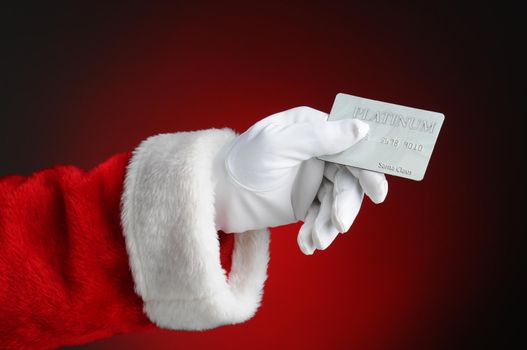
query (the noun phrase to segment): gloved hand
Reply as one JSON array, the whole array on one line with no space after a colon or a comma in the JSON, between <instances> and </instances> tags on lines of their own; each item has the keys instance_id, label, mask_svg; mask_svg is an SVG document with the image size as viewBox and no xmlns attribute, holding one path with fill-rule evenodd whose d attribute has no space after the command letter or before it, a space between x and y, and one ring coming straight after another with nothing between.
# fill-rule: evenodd
<instances>
[{"instance_id":1,"label":"gloved hand","mask_svg":"<svg viewBox=\"0 0 527 350\"><path fill-rule=\"evenodd\" d=\"M352 146L368 133L369 125L354 118L327 122L327 114L308 107L298 107L264 118L219 150L214 162L215 190L216 228L225 232L237 232L289 224L300 220L304 221L298 235L298 244L304 254L312 254L315 249L326 249L339 233L348 231L359 211L365 192L375 204L382 202L387 195L388 185L383 174L322 161L314 157L338 153Z\"/></svg>"}]
</instances>

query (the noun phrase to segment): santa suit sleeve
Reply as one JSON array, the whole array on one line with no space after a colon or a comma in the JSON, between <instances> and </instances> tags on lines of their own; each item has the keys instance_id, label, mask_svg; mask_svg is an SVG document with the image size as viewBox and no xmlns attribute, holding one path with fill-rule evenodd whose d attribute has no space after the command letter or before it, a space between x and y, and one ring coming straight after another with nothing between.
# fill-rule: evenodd
<instances>
[{"instance_id":1,"label":"santa suit sleeve","mask_svg":"<svg viewBox=\"0 0 527 350\"><path fill-rule=\"evenodd\" d=\"M43 170L29 176L0 176L0 349L35 349L82 343L119 333L146 329L157 326L170 329L201 330L242 322L253 316L260 303L269 260L269 233L267 229L228 235L217 232L215 228L213 159L217 151L237 135L230 129L211 129L153 136L142 142L133 152L115 155L89 172L70 166L60 166Z\"/></svg>"}]
</instances>

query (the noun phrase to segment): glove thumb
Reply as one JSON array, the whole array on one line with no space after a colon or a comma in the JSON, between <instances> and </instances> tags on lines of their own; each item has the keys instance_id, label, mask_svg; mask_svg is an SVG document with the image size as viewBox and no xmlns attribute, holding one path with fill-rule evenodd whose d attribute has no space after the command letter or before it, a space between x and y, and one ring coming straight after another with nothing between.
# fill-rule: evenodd
<instances>
[{"instance_id":1,"label":"glove thumb","mask_svg":"<svg viewBox=\"0 0 527 350\"><path fill-rule=\"evenodd\" d=\"M352 146L366 136L369 131L369 124L356 119L344 119L335 121L323 121L292 123L281 127L276 133L275 137L282 140L282 152L287 152L289 157L301 161L320 156L338 153L343 151Z\"/></svg>"}]
</instances>

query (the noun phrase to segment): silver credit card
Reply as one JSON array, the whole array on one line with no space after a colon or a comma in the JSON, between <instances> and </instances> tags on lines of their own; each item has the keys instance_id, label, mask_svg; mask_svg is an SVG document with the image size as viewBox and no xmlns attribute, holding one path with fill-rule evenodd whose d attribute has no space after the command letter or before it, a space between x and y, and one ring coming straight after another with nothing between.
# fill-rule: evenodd
<instances>
[{"instance_id":1,"label":"silver credit card","mask_svg":"<svg viewBox=\"0 0 527 350\"><path fill-rule=\"evenodd\" d=\"M362 140L348 149L337 154L317 157L323 160L370 170L419 181L423 179L430 158L440 130L444 120L444 115L440 113L398 105L359 97L341 93L336 96L328 121L352 118L356 118L369 124L370 128L369 134Z\"/></svg>"}]
</instances>

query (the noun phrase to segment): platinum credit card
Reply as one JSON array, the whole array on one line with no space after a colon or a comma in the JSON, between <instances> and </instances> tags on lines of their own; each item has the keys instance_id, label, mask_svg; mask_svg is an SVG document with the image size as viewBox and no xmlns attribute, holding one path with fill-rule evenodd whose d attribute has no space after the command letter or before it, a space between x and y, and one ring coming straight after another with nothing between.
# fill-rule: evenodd
<instances>
[{"instance_id":1,"label":"platinum credit card","mask_svg":"<svg viewBox=\"0 0 527 350\"><path fill-rule=\"evenodd\" d=\"M348 149L337 154L317 157L322 160L374 171L419 181L423 178L444 119L444 115L440 113L373 100L346 94L338 93L327 121L351 118L358 119L369 124L370 130L366 137Z\"/></svg>"}]
</instances>

